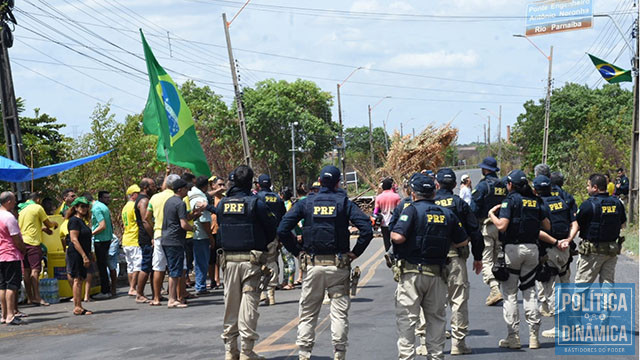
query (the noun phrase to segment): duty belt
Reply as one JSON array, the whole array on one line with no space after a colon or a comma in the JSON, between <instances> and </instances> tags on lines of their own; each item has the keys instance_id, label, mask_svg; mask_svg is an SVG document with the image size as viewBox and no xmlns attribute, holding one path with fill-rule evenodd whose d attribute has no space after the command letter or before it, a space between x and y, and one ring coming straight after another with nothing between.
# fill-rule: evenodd
<instances>
[{"instance_id":1,"label":"duty belt","mask_svg":"<svg viewBox=\"0 0 640 360\"><path fill-rule=\"evenodd\" d=\"M251 261L252 256L250 252L229 252L225 251L224 253L225 259L226 261L231 262L240 262Z\"/></svg>"},{"instance_id":2,"label":"duty belt","mask_svg":"<svg viewBox=\"0 0 640 360\"><path fill-rule=\"evenodd\" d=\"M343 267L348 266L350 262L349 257L344 254L336 254L318 255L314 255L304 254L303 259L307 265L314 266L332 266Z\"/></svg>"},{"instance_id":3,"label":"duty belt","mask_svg":"<svg viewBox=\"0 0 640 360\"><path fill-rule=\"evenodd\" d=\"M433 276L440 276L441 272L443 266L436 264L413 264L408 262L404 260L398 260L398 265L402 270L403 273L419 273L424 275Z\"/></svg>"}]
</instances>

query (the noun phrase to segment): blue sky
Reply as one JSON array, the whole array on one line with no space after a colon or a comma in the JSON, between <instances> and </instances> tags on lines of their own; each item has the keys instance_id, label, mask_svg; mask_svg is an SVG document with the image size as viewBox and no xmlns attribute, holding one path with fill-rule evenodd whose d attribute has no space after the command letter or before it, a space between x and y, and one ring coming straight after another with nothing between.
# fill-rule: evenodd
<instances>
[{"instance_id":1,"label":"blue sky","mask_svg":"<svg viewBox=\"0 0 640 360\"><path fill-rule=\"evenodd\" d=\"M404 128L404 133L419 132L429 123L441 124L451 121L460 129L459 144L482 139L487 108L496 113L502 104L502 136L522 111L523 101L544 98L548 61L526 40L511 35L524 33L526 1L509 0L381 1L376 0L336 1L252 0L231 26L231 36L243 86L251 86L257 81L270 78L292 81L298 78L313 80L323 89L335 95L336 85L358 67L365 68L356 72L341 89L344 126L368 125L367 106L388 95L373 111L374 126L381 126L388 115L388 130ZM148 91L145 63L137 29L143 29L159 61L179 84L191 77L200 85L210 85L229 105L232 100L232 88L221 17L224 11L230 19L245 2L238 0L21 0L14 11L19 24L14 31L15 41L10 51L16 94L26 100L27 116L37 107L67 124L66 133L73 137L89 131L89 117L97 102L111 100L117 119L123 119L126 114L143 111ZM626 69L630 68L631 53L609 19L598 16L592 29L532 37L532 41L548 54L550 44L554 46L553 78L556 87L570 81L601 87L603 82L584 52L589 52ZM634 17L634 0L601 0L594 3L595 14L611 13L628 35ZM491 117L491 136L497 137L497 118ZM333 110L333 119L337 122L337 104Z\"/></svg>"}]
</instances>

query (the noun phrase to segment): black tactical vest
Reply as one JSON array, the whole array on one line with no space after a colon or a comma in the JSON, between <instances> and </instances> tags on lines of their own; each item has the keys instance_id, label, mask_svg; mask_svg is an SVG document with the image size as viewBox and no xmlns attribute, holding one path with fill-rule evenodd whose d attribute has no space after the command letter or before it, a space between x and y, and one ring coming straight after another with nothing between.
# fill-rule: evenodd
<instances>
[{"instance_id":1,"label":"black tactical vest","mask_svg":"<svg viewBox=\"0 0 640 360\"><path fill-rule=\"evenodd\" d=\"M592 216L587 235L587 240L594 243L603 242L609 242L616 241L619 237L621 225L618 211L620 211L619 206L622 206L616 198L610 196L606 197L600 196L592 196L589 200L592 207Z\"/></svg>"},{"instance_id":2,"label":"black tactical vest","mask_svg":"<svg viewBox=\"0 0 640 360\"><path fill-rule=\"evenodd\" d=\"M566 202L558 196L546 196L542 198L543 202L549 209L551 228L550 235L559 240L567 238L569 234L571 225L570 218L570 209ZM550 247L552 245L544 243Z\"/></svg>"},{"instance_id":3,"label":"black tactical vest","mask_svg":"<svg viewBox=\"0 0 640 360\"><path fill-rule=\"evenodd\" d=\"M267 191L258 191L257 196L263 200L273 213L276 217L279 223L281 219L284 214L281 213L281 209L285 206L280 207L279 204L284 202L283 201L278 194Z\"/></svg>"},{"instance_id":4,"label":"black tactical vest","mask_svg":"<svg viewBox=\"0 0 640 360\"><path fill-rule=\"evenodd\" d=\"M515 244L536 243L539 235L540 227L540 212L542 211L540 202L538 198L524 197L518 193L514 192L509 196L513 198L516 205L511 211L511 216L508 227L506 232L505 243L510 244Z\"/></svg>"},{"instance_id":5,"label":"black tactical vest","mask_svg":"<svg viewBox=\"0 0 640 360\"><path fill-rule=\"evenodd\" d=\"M508 192L505 183L499 179L494 177L485 177L485 181L488 187L488 192L486 197L484 201L485 203L485 209L487 212L496 205L501 204L506 197Z\"/></svg>"},{"instance_id":6,"label":"black tactical vest","mask_svg":"<svg viewBox=\"0 0 640 360\"><path fill-rule=\"evenodd\" d=\"M446 210L432 203L425 201L419 201L412 204L416 209L417 216L415 220L414 228L407 240L402 246L398 246L399 250L399 257L414 262L424 264L435 264L442 265L446 264L447 256L451 243L449 237L451 226L458 226L458 224L452 224L451 219Z\"/></svg>"},{"instance_id":7,"label":"black tactical vest","mask_svg":"<svg viewBox=\"0 0 640 360\"><path fill-rule=\"evenodd\" d=\"M219 225L218 236L221 248L226 251L241 251L262 250L266 250L266 240L263 230L256 223L256 216L255 216L257 196L245 196L235 197L224 197L218 205L218 209L217 220Z\"/></svg>"},{"instance_id":8,"label":"black tactical vest","mask_svg":"<svg viewBox=\"0 0 640 360\"><path fill-rule=\"evenodd\" d=\"M305 219L303 230L303 236L304 246L310 253L320 255L335 254L343 252L348 252L349 246L348 217L345 211L346 195L342 193L326 192L320 192L313 196L306 198Z\"/></svg>"}]
</instances>

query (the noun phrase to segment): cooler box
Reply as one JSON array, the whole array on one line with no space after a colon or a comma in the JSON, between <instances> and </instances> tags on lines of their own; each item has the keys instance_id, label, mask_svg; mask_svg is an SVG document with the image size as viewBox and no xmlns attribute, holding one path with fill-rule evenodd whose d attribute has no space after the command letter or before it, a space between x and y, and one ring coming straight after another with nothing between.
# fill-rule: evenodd
<instances>
[{"instance_id":1,"label":"cooler box","mask_svg":"<svg viewBox=\"0 0 640 360\"><path fill-rule=\"evenodd\" d=\"M62 247L62 243L60 237L60 226L53 231L52 235L50 235L43 233L42 241L47 248L47 269L48 277L58 279L59 298L69 298L73 296L71 286L67 278L65 254ZM94 270L90 293L92 295L96 294L100 292L99 279L99 274ZM61 215L48 216L50 220L54 221L60 225L64 220ZM71 243L67 245L73 246Z\"/></svg>"}]
</instances>

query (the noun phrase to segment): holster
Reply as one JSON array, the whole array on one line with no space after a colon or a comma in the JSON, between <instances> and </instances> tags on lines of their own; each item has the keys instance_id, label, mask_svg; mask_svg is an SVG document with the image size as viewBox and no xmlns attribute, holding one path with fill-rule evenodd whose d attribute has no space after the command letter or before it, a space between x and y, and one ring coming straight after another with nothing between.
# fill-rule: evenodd
<instances>
[{"instance_id":1,"label":"holster","mask_svg":"<svg viewBox=\"0 0 640 360\"><path fill-rule=\"evenodd\" d=\"M260 286L260 291L264 291L267 290L271 277L272 273L271 269L270 269L265 265L261 265L261 270L262 274Z\"/></svg>"},{"instance_id":2,"label":"holster","mask_svg":"<svg viewBox=\"0 0 640 360\"><path fill-rule=\"evenodd\" d=\"M446 284L448 280L448 275L449 271L447 265L429 264L413 264L401 259L402 260L398 260L397 265L400 271L399 276L397 282L403 273L417 273L433 277L440 276ZM395 270L394 272L394 281L395 279Z\"/></svg>"},{"instance_id":3,"label":"holster","mask_svg":"<svg viewBox=\"0 0 640 360\"><path fill-rule=\"evenodd\" d=\"M266 260L266 262L276 262L278 258L279 243L276 239L267 245Z\"/></svg>"},{"instance_id":4,"label":"holster","mask_svg":"<svg viewBox=\"0 0 640 360\"><path fill-rule=\"evenodd\" d=\"M351 296L356 296L357 286L361 275L361 271L358 265L352 270L351 274L350 285L350 290Z\"/></svg>"},{"instance_id":5,"label":"holster","mask_svg":"<svg viewBox=\"0 0 640 360\"><path fill-rule=\"evenodd\" d=\"M608 256L616 256L620 253L621 247L621 243L616 241L608 242L604 242L594 243L589 241L583 240L580 244L578 251L581 255L586 256L593 254L605 255Z\"/></svg>"}]
</instances>

